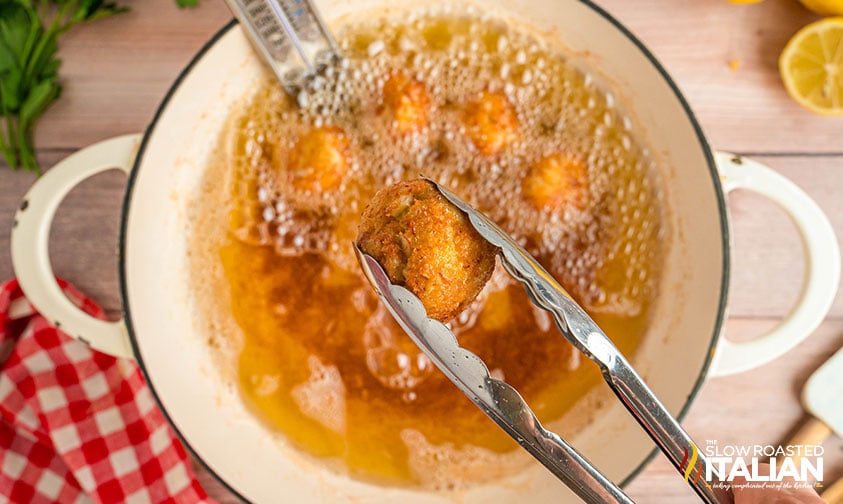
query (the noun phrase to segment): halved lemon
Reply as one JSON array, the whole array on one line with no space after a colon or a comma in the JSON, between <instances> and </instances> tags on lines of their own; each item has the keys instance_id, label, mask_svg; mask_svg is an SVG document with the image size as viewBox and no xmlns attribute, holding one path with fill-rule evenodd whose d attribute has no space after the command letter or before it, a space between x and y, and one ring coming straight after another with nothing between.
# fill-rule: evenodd
<instances>
[{"instance_id":1,"label":"halved lemon","mask_svg":"<svg viewBox=\"0 0 843 504\"><path fill-rule=\"evenodd\" d=\"M799 0L805 7L814 12L821 15L832 16L836 16L843 15L843 0Z\"/></svg>"},{"instance_id":2,"label":"halved lemon","mask_svg":"<svg viewBox=\"0 0 843 504\"><path fill-rule=\"evenodd\" d=\"M780 74L787 90L792 97L805 108L818 114L831 116L843 115L843 17L824 19L808 25L796 33L786 46L779 59Z\"/></svg>"}]
</instances>

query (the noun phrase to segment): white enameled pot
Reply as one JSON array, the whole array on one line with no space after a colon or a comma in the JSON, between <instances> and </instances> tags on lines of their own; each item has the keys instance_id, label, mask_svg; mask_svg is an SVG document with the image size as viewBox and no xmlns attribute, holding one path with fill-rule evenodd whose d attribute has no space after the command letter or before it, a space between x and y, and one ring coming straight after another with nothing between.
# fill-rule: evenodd
<instances>
[{"instance_id":1,"label":"white enameled pot","mask_svg":"<svg viewBox=\"0 0 843 504\"><path fill-rule=\"evenodd\" d=\"M88 147L67 158L35 183L17 214L12 236L13 265L23 291L41 312L71 335L106 353L138 360L161 407L189 449L232 491L253 502L431 502L456 496L377 486L330 472L271 436L215 371L213 359L195 319L197 312L187 278L187 208L196 197L206 161L229 113L260 78L261 66L239 26L233 23L221 30L202 50L174 84L145 134L114 138ZM555 33L570 50L588 54L592 65L615 82L615 90L639 120L661 160L673 230L663 266L663 280L655 320L633 363L670 411L681 418L706 377L742 372L782 355L803 340L822 321L836 292L840 273L839 247L827 218L805 193L777 173L748 159L711 151L689 107L668 75L641 43L603 10L583 0L483 0L482 8ZM805 282L796 306L778 326L749 342L734 343L720 337L726 313L730 240L724 194L739 187L757 192L777 202L791 217L801 233L806 253ZM48 238L53 215L63 197L78 183L94 174L114 167L127 172L129 179L123 208L119 255L124 318L118 322L96 321L75 308L56 286L48 256ZM629 481L651 453L654 446L619 404L611 404L584 430L563 434L614 481ZM523 473L459 492L463 502L576 501L574 496L537 464ZM395 2L326 0L318 2L328 22L356 13L400 8Z\"/></svg>"}]
</instances>

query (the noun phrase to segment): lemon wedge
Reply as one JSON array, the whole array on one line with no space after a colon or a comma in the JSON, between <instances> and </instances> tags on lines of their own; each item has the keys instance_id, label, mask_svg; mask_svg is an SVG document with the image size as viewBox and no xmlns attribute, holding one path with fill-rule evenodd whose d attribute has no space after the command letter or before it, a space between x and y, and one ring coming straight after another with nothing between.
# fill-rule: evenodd
<instances>
[{"instance_id":1,"label":"lemon wedge","mask_svg":"<svg viewBox=\"0 0 843 504\"><path fill-rule=\"evenodd\" d=\"M781 77L788 92L802 106L815 113L828 116L843 115L843 17L824 19L808 25L795 34L785 47L779 59L779 66Z\"/></svg>"},{"instance_id":2,"label":"lemon wedge","mask_svg":"<svg viewBox=\"0 0 843 504\"><path fill-rule=\"evenodd\" d=\"M832 16L839 16L843 15L843 0L799 0L805 7L814 12L821 15Z\"/></svg>"}]
</instances>

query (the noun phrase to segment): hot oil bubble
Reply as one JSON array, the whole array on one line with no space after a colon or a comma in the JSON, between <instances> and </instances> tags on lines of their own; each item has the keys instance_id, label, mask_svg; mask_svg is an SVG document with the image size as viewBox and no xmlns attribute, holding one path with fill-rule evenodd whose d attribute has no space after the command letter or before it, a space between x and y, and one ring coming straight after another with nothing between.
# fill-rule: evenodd
<instances>
[{"instance_id":1,"label":"hot oil bubble","mask_svg":"<svg viewBox=\"0 0 843 504\"><path fill-rule=\"evenodd\" d=\"M323 364L316 356L310 355L308 359L308 364L311 374L307 381L292 388L291 393L301 412L333 431L341 434L346 432L346 393L345 386L339 371L336 367Z\"/></svg>"},{"instance_id":2,"label":"hot oil bubble","mask_svg":"<svg viewBox=\"0 0 843 504\"><path fill-rule=\"evenodd\" d=\"M472 482L494 479L523 469L526 458L522 458L517 451L515 456L502 456L490 450L475 446L453 443L433 444L420 432L414 429L405 429L400 432L400 437L410 454L409 458L410 468L415 478L421 482L423 486L434 491L451 492L469 488Z\"/></svg>"},{"instance_id":3,"label":"hot oil bubble","mask_svg":"<svg viewBox=\"0 0 843 504\"><path fill-rule=\"evenodd\" d=\"M364 330L363 341L366 352L366 364L369 371L381 384L390 389L405 391L411 391L432 374L434 366L394 321L383 306L379 306L376 312L369 320ZM416 396L404 394L405 399Z\"/></svg>"}]
</instances>

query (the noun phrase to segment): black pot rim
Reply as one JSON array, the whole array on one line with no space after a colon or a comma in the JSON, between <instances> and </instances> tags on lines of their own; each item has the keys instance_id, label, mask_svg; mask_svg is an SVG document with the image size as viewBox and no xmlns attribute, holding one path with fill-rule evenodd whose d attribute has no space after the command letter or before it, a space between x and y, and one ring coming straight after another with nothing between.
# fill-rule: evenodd
<instances>
[{"instance_id":1,"label":"black pot rim","mask_svg":"<svg viewBox=\"0 0 843 504\"><path fill-rule=\"evenodd\" d=\"M208 40L181 72L164 97L142 138L132 170L129 175L122 208L119 242L119 279L121 295L123 302L123 316L135 358L144 376L156 403L178 438L193 457L227 490L245 502L251 502L216 472L198 453L192 446L185 435L180 431L164 406L156 391L144 361L133 326L128 299L126 260L126 236L128 225L128 218L135 182L144 152L160 118L183 81L196 65L217 41L238 24L236 19L232 19ZM694 129L705 156L717 197L721 228L723 259L720 296L714 330L708 352L698 378L677 417L680 421L685 417L706 379L725 319L730 269L730 241L725 198L713 154L700 125L675 82L655 57L637 37L617 20L591 0L578 0L608 21L635 45L665 80L680 103ZM658 448L654 448L642 461L620 484L625 488L649 463L658 452Z\"/></svg>"}]
</instances>

